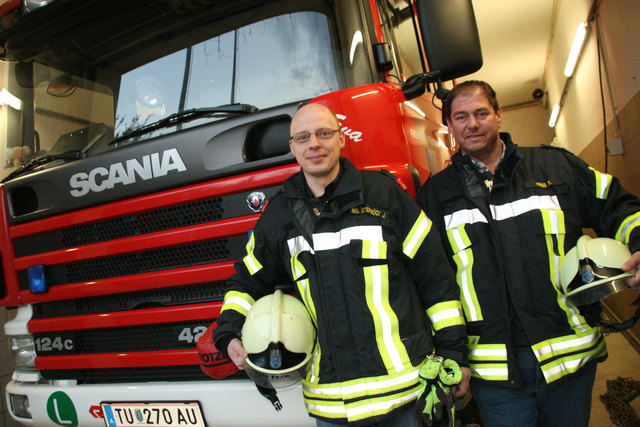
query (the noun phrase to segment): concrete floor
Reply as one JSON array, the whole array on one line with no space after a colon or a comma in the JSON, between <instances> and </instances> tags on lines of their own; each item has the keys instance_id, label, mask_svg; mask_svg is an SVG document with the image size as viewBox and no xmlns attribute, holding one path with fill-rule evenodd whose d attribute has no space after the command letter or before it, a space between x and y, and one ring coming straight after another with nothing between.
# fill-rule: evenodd
<instances>
[{"instance_id":1,"label":"concrete floor","mask_svg":"<svg viewBox=\"0 0 640 427\"><path fill-rule=\"evenodd\" d=\"M599 397L607 392L607 380L614 380L619 377L626 378L628 377L640 382L640 354L630 344L622 333L615 333L606 336L606 340L609 356L606 361L598 365L595 384L592 396L592 409L589 427L634 427L632 426L618 426L611 421L608 412ZM640 415L640 397L637 398L631 402L631 406L635 409L636 414Z\"/></svg>"}]
</instances>

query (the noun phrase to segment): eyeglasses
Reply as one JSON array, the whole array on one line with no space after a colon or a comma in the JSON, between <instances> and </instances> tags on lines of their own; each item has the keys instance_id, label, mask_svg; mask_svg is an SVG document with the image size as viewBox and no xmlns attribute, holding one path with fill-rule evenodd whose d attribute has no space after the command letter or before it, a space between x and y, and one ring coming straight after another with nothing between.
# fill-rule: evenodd
<instances>
[{"instance_id":1,"label":"eyeglasses","mask_svg":"<svg viewBox=\"0 0 640 427\"><path fill-rule=\"evenodd\" d=\"M333 137L337 131L339 133L339 129L335 130L327 128L321 128L312 133L310 132L301 132L294 135L289 139L293 141L298 144L304 144L311 140L311 134L315 134L316 138L320 140L327 140Z\"/></svg>"}]
</instances>

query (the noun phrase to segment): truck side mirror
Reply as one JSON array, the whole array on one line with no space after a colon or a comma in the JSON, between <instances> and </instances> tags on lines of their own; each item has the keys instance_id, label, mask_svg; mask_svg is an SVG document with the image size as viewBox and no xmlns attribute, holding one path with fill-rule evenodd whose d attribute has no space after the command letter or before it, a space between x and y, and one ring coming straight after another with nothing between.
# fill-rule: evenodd
<instances>
[{"instance_id":1,"label":"truck side mirror","mask_svg":"<svg viewBox=\"0 0 640 427\"><path fill-rule=\"evenodd\" d=\"M417 19L430 70L429 72L412 76L406 81L402 89L403 94L408 101L421 95L425 92L427 83L437 83L440 88L440 82L457 78L474 72L480 69L483 63L478 32L471 0L416 0ZM446 94L441 91L438 96L441 100Z\"/></svg>"},{"instance_id":2,"label":"truck side mirror","mask_svg":"<svg viewBox=\"0 0 640 427\"><path fill-rule=\"evenodd\" d=\"M480 69L483 63L480 42L475 17L471 0L449 0L445 1L431 0L416 0L416 8L418 16L418 23L430 70L439 72L441 81L454 79L474 72Z\"/></svg>"}]
</instances>

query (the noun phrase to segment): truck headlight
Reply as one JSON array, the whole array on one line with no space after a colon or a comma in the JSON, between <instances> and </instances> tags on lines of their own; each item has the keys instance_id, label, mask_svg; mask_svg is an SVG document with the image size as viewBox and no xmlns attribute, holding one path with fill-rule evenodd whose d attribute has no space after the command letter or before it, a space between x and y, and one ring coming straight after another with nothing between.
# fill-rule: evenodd
<instances>
[{"instance_id":1,"label":"truck headlight","mask_svg":"<svg viewBox=\"0 0 640 427\"><path fill-rule=\"evenodd\" d=\"M22 395L9 394L11 405L11 409L14 415L21 418L26 418L30 419L32 418L30 410L30 406L28 396Z\"/></svg>"},{"instance_id":2,"label":"truck headlight","mask_svg":"<svg viewBox=\"0 0 640 427\"><path fill-rule=\"evenodd\" d=\"M19 336L9 337L9 342L13 357L14 367L17 369L35 369L35 356L36 358L35 347L33 337L28 335L26 336Z\"/></svg>"}]
</instances>

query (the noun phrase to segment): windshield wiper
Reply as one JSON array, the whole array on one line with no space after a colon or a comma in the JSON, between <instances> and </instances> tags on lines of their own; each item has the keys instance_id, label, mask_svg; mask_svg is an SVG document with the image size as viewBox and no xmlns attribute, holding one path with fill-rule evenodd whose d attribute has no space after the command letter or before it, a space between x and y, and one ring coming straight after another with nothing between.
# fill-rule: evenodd
<instances>
[{"instance_id":1,"label":"windshield wiper","mask_svg":"<svg viewBox=\"0 0 640 427\"><path fill-rule=\"evenodd\" d=\"M70 151L58 154L48 154L37 157L29 161L21 167L12 172L0 182L4 183L18 176L54 160L66 159L67 160L76 160L84 158L87 156L84 152L77 150Z\"/></svg>"},{"instance_id":2,"label":"windshield wiper","mask_svg":"<svg viewBox=\"0 0 640 427\"><path fill-rule=\"evenodd\" d=\"M194 120L200 118L221 114L248 114L257 112L258 108L249 104L228 104L215 107L196 108L177 112L155 122L142 126L124 134L112 140L109 144L110 145L138 136L151 132L155 130Z\"/></svg>"}]
</instances>

